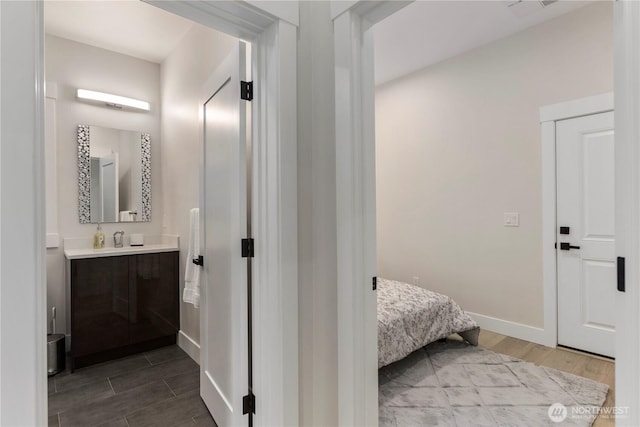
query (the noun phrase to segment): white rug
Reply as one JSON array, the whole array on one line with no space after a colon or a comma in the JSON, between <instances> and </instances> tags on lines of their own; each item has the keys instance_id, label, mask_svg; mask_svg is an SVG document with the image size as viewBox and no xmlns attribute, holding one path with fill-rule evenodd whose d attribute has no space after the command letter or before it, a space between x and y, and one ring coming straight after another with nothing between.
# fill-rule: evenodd
<instances>
[{"instance_id":1,"label":"white rug","mask_svg":"<svg viewBox=\"0 0 640 427\"><path fill-rule=\"evenodd\" d=\"M608 386L595 381L553 369L538 366L512 357L499 354L458 341L435 342L400 360L379 370L379 427L455 426L459 427L474 426L591 426L607 395Z\"/></svg>"}]
</instances>

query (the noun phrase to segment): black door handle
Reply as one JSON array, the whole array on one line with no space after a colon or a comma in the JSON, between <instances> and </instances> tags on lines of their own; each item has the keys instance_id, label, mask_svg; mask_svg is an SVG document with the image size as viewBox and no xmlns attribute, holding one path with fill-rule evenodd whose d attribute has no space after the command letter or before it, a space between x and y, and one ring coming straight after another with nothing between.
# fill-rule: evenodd
<instances>
[{"instance_id":1,"label":"black door handle","mask_svg":"<svg viewBox=\"0 0 640 427\"><path fill-rule=\"evenodd\" d=\"M576 246L570 245L570 243L569 243L564 242L560 243L560 249L562 250L579 249L580 249L580 246Z\"/></svg>"},{"instance_id":2,"label":"black door handle","mask_svg":"<svg viewBox=\"0 0 640 427\"><path fill-rule=\"evenodd\" d=\"M193 264L201 266L203 266L203 256L198 256L198 258L196 258L192 259Z\"/></svg>"}]
</instances>

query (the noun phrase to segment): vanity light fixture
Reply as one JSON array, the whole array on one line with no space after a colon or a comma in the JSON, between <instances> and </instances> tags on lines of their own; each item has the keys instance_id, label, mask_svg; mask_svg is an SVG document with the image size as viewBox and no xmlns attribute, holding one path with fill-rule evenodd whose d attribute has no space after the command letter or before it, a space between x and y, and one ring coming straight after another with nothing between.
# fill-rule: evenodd
<instances>
[{"instance_id":1,"label":"vanity light fixture","mask_svg":"<svg viewBox=\"0 0 640 427\"><path fill-rule=\"evenodd\" d=\"M150 111L150 103L144 101L125 97L111 94L94 91L83 89L77 89L77 98L93 101L103 102L108 106L118 108L128 107L146 111Z\"/></svg>"}]
</instances>

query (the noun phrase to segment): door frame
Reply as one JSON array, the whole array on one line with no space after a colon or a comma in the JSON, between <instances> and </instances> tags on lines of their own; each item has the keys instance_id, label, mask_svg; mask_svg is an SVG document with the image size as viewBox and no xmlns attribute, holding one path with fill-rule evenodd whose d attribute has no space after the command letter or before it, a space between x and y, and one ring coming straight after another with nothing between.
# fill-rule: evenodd
<instances>
[{"instance_id":1,"label":"door frame","mask_svg":"<svg viewBox=\"0 0 640 427\"><path fill-rule=\"evenodd\" d=\"M539 112L539 117L541 125L541 155L542 201L542 242L544 327L539 343L554 348L558 345L558 317L557 250L555 249L557 225L556 189L557 185L556 168L556 121L580 117L614 111L614 96L612 92L606 93L540 107Z\"/></svg>"},{"instance_id":2,"label":"door frame","mask_svg":"<svg viewBox=\"0 0 640 427\"><path fill-rule=\"evenodd\" d=\"M376 294L372 289L372 277L376 276L376 234L375 145L373 34L369 30L376 23L411 3L411 1L331 1L331 16L334 24L336 165L337 257L338 369L338 419L341 426L361 425L378 426L378 379Z\"/></svg>"},{"instance_id":3,"label":"door frame","mask_svg":"<svg viewBox=\"0 0 640 427\"><path fill-rule=\"evenodd\" d=\"M297 260L297 188L290 184L297 182L297 122L287 119L297 115L297 94L296 89L298 4L294 2L268 2L264 5L257 1L213 2L194 2L155 0L146 0L152 5L251 43L251 74L254 82L254 99L251 104L253 150L252 157L252 228L255 256L252 262L253 308L253 388L256 406L254 421L255 425L293 425L298 423L298 283Z\"/></svg>"},{"instance_id":4,"label":"door frame","mask_svg":"<svg viewBox=\"0 0 640 427\"><path fill-rule=\"evenodd\" d=\"M46 342L47 326L46 303L46 248L44 142L44 109L45 105L44 70L44 27L42 2L0 2L0 74L1 78L0 101L0 218L0 322L1 326L0 351L0 425L47 425L47 365Z\"/></svg>"},{"instance_id":5,"label":"door frame","mask_svg":"<svg viewBox=\"0 0 640 427\"><path fill-rule=\"evenodd\" d=\"M259 83L254 87L253 118L254 158L253 231L255 240L254 279L254 316L256 327L254 370L254 393L257 397L255 425L294 425L298 423L298 318L297 233L297 138L296 105L298 3L285 1L265 2L254 1L212 2L149 1L154 5L253 44L253 77ZM2 105L12 107L0 109L2 169L2 189L0 196L2 244L0 255L2 278L0 285L2 325L11 325L11 329L3 328L0 352L0 389L12 392L0 394L0 423L5 424L47 425L46 319L44 135L44 26L42 2L12 2L0 4L2 49L0 53L2 82L12 83L2 86Z\"/></svg>"},{"instance_id":6,"label":"door frame","mask_svg":"<svg viewBox=\"0 0 640 427\"><path fill-rule=\"evenodd\" d=\"M389 1L370 2L362 1L332 1L332 17L334 24L336 103L336 175L340 184L337 197L337 224L350 224L357 232L338 236L339 258L338 293L339 373L347 373L352 369L349 380L339 382L340 424L355 424L371 420L374 426L378 422L360 415L369 411L375 411L377 403L377 378L371 379L369 353L378 354L371 341L376 329L376 322L363 314L371 291L368 285L375 261L375 228L370 225L375 219L375 182L372 176L375 127L374 116L372 41L366 31L373 25L411 2L398 3ZM640 128L635 123L640 114L640 52L640 2L614 2L614 45L616 135L616 256L626 256L627 293L618 293L616 332L616 403L626 414L615 421L621 426L640 425L640 349L640 276L640 156ZM355 369L365 356L366 368ZM368 337L363 341L348 340L358 336ZM350 201L345 195L359 195Z\"/></svg>"},{"instance_id":7,"label":"door frame","mask_svg":"<svg viewBox=\"0 0 640 427\"><path fill-rule=\"evenodd\" d=\"M636 124L640 113L640 44L640 2L614 2L614 50L615 138L616 226L616 255L626 257L626 276L627 288L625 293L618 292L616 303L616 367L615 371L616 405L627 413L616 419L616 426L640 426L640 338L640 240L640 127Z\"/></svg>"}]
</instances>

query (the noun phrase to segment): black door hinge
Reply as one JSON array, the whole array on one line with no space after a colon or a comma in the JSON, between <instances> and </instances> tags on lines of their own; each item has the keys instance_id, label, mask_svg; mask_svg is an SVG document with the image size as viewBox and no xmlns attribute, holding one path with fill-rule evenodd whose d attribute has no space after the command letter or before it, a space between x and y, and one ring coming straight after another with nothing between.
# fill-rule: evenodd
<instances>
[{"instance_id":1,"label":"black door hinge","mask_svg":"<svg viewBox=\"0 0 640 427\"><path fill-rule=\"evenodd\" d=\"M255 414L255 397L252 393L248 393L250 394L243 396L243 415L249 414L250 413Z\"/></svg>"},{"instance_id":2,"label":"black door hinge","mask_svg":"<svg viewBox=\"0 0 640 427\"><path fill-rule=\"evenodd\" d=\"M253 99L253 82L240 81L241 87L241 99L243 100L252 101Z\"/></svg>"},{"instance_id":3,"label":"black door hinge","mask_svg":"<svg viewBox=\"0 0 640 427\"><path fill-rule=\"evenodd\" d=\"M251 237L247 239L242 239L242 257L246 257L253 258L254 256L254 241Z\"/></svg>"},{"instance_id":4,"label":"black door hinge","mask_svg":"<svg viewBox=\"0 0 640 427\"><path fill-rule=\"evenodd\" d=\"M201 255L196 258L192 259L193 264L201 266L203 266L203 256Z\"/></svg>"},{"instance_id":5,"label":"black door hinge","mask_svg":"<svg viewBox=\"0 0 640 427\"><path fill-rule=\"evenodd\" d=\"M377 277L373 277L372 280L372 290L377 290Z\"/></svg>"},{"instance_id":6,"label":"black door hinge","mask_svg":"<svg viewBox=\"0 0 640 427\"><path fill-rule=\"evenodd\" d=\"M625 268L625 258L623 257L617 257L617 290L621 292L626 292Z\"/></svg>"}]
</instances>

